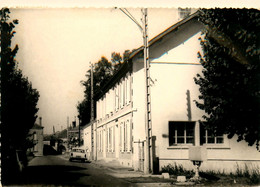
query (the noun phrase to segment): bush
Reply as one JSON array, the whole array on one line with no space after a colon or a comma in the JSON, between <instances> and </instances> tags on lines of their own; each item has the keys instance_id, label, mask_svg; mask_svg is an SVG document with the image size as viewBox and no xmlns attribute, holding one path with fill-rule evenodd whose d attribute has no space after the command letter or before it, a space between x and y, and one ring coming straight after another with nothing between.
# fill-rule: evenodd
<instances>
[{"instance_id":1,"label":"bush","mask_svg":"<svg viewBox=\"0 0 260 187\"><path fill-rule=\"evenodd\" d=\"M240 168L237 163L237 167L235 175L237 177L243 177L247 178L247 182L250 184L260 184L260 168L258 167L252 168L251 171L249 169L247 165L245 163L245 165L244 169Z\"/></svg>"},{"instance_id":2,"label":"bush","mask_svg":"<svg viewBox=\"0 0 260 187\"><path fill-rule=\"evenodd\" d=\"M252 184L260 184L260 172L259 168L257 168L253 170L252 173L249 178L249 183Z\"/></svg>"}]
</instances>

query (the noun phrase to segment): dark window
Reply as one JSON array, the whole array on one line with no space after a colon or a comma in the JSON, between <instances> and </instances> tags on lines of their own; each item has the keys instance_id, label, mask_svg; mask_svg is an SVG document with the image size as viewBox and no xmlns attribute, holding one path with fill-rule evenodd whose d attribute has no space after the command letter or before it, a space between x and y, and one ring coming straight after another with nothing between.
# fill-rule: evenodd
<instances>
[{"instance_id":1,"label":"dark window","mask_svg":"<svg viewBox=\"0 0 260 187\"><path fill-rule=\"evenodd\" d=\"M200 143L201 145L206 144L223 144L224 142L223 134L219 134L218 132L215 136L214 133L211 131L206 129L205 126L205 122L201 123L200 124Z\"/></svg>"},{"instance_id":2,"label":"dark window","mask_svg":"<svg viewBox=\"0 0 260 187\"><path fill-rule=\"evenodd\" d=\"M170 146L174 145L183 144L193 144L194 146L194 134L195 122L169 122L169 144Z\"/></svg>"}]
</instances>

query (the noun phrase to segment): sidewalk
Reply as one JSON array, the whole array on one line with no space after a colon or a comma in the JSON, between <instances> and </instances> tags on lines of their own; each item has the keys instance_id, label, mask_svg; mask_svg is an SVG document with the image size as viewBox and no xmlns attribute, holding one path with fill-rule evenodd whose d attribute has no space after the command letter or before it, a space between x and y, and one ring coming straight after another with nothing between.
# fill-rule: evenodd
<instances>
[{"instance_id":1,"label":"sidewalk","mask_svg":"<svg viewBox=\"0 0 260 187\"><path fill-rule=\"evenodd\" d=\"M113 161L107 162L103 160L99 160L95 161L91 160L90 162L93 166L104 170L104 173L113 177L122 179L134 184L136 186L172 186L176 181L176 179L171 179L173 178L168 179L164 179L162 175L159 175L145 174L142 172L138 171L134 171L133 168L120 165L117 162ZM66 154L62 154L64 155L59 155L59 157L65 160L68 160L68 155Z\"/></svg>"},{"instance_id":2,"label":"sidewalk","mask_svg":"<svg viewBox=\"0 0 260 187\"><path fill-rule=\"evenodd\" d=\"M92 161L91 163L97 167L102 168L105 170L107 170L107 174L117 178L121 178L129 182L134 183L138 185L140 184L142 186L171 186L177 180L173 179L164 179L162 175L159 175L145 174L142 172L138 171L134 171L133 168L129 167L122 166L112 161L111 162L107 162L100 160L98 161Z\"/></svg>"}]
</instances>

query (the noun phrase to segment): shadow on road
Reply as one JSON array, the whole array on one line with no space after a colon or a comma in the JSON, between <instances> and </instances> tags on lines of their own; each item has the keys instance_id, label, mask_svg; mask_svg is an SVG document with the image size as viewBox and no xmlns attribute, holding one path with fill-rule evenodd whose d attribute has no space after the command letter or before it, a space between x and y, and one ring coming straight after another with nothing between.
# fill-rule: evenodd
<instances>
[{"instance_id":1,"label":"shadow on road","mask_svg":"<svg viewBox=\"0 0 260 187\"><path fill-rule=\"evenodd\" d=\"M22 184L20 185L27 184L32 184L53 185L65 185L67 186L73 184L80 178L85 176L89 176L89 175L79 171L84 170L88 170L85 168L74 166L54 165L47 166L49 165L44 165L46 166L30 166L25 169L22 176L19 181L15 182L15 184Z\"/></svg>"},{"instance_id":2,"label":"shadow on road","mask_svg":"<svg viewBox=\"0 0 260 187\"><path fill-rule=\"evenodd\" d=\"M52 146L48 145L44 145L43 150L43 154L46 155L58 155L58 153Z\"/></svg>"}]
</instances>

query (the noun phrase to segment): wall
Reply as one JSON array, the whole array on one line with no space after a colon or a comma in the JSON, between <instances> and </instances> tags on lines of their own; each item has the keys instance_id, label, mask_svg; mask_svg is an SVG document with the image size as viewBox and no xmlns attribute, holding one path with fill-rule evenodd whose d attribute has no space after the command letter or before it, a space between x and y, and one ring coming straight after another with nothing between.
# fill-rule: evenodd
<instances>
[{"instance_id":1,"label":"wall","mask_svg":"<svg viewBox=\"0 0 260 187\"><path fill-rule=\"evenodd\" d=\"M102 98L97 101L97 131L96 129L97 135L97 159L99 160L112 161L116 160L119 164L127 166L132 166L132 93L132 76L129 71L125 76L120 79L113 87L104 94Z\"/></svg>"},{"instance_id":2,"label":"wall","mask_svg":"<svg viewBox=\"0 0 260 187\"><path fill-rule=\"evenodd\" d=\"M144 153L144 154L146 154L145 147L141 146L146 144L141 143L146 140L145 131L145 95L144 74L144 63L143 58L139 59L137 57L133 59L133 143L134 141L133 148L134 153L133 156L133 165L135 170L142 170L141 166L140 165L140 154L141 150L139 149L143 149Z\"/></svg>"},{"instance_id":3,"label":"wall","mask_svg":"<svg viewBox=\"0 0 260 187\"><path fill-rule=\"evenodd\" d=\"M84 128L83 131L83 137L84 145L83 143L84 148L87 152L87 158L90 159L91 159L91 155L93 151L94 152L93 150L92 152L91 139L91 124L90 124Z\"/></svg>"},{"instance_id":4,"label":"wall","mask_svg":"<svg viewBox=\"0 0 260 187\"><path fill-rule=\"evenodd\" d=\"M35 135L32 136L32 139L35 140L33 141L38 143L30 150L34 153L35 156L43 156L43 129L32 129L31 128L30 133L34 133L35 131Z\"/></svg>"},{"instance_id":5,"label":"wall","mask_svg":"<svg viewBox=\"0 0 260 187\"><path fill-rule=\"evenodd\" d=\"M191 110L192 117L191 121L195 121L195 145L200 146L200 126L198 122L204 113L196 107L194 100L198 100L199 88L194 82L194 78L197 73L201 73L202 68L197 57L197 52L201 50L198 38L200 37L200 31L196 34L193 34L188 40L186 34L179 35L176 42L173 37L171 41L161 41L162 45L154 47L160 47L160 56L156 56L156 51L151 62L151 74L152 84L151 88L152 104L152 128L153 134L156 138L155 147L155 155L159 158L161 167L170 163L172 164L176 163L182 165L188 169L193 169L194 167L189 159L189 145L181 145L169 146L169 121L188 121L187 110L187 100L186 91L190 90ZM202 163L201 170L210 170L230 172L236 171L237 167L244 168L246 163L249 168L260 167L260 153L256 150L255 146L249 147L246 142L237 142L235 137L229 140L225 134L224 137L224 144L212 144L202 145L206 147L207 160ZM173 45L174 49L169 50ZM161 51L167 51L166 53L162 53ZM183 40L185 42L178 42ZM189 29L195 28L194 26Z\"/></svg>"}]
</instances>

